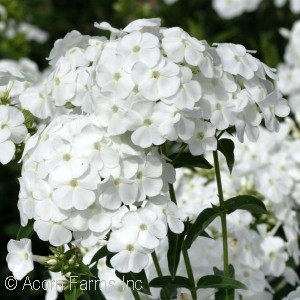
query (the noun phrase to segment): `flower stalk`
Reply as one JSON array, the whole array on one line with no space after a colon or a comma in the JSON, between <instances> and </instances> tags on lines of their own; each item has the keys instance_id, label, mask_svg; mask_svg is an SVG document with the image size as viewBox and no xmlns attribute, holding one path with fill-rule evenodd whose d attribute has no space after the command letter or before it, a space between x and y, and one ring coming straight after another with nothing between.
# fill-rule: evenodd
<instances>
[{"instance_id":1,"label":"flower stalk","mask_svg":"<svg viewBox=\"0 0 300 300\"><path fill-rule=\"evenodd\" d=\"M226 214L224 211L221 216L222 235L223 243L223 256L224 272L224 276L229 276L229 269L228 248L228 242L227 227L226 218ZM217 184L219 200L219 203L221 207L223 206L224 202L223 190L222 185L218 155L217 151L213 151L213 155L215 171Z\"/></svg>"},{"instance_id":2,"label":"flower stalk","mask_svg":"<svg viewBox=\"0 0 300 300\"><path fill-rule=\"evenodd\" d=\"M160 264L159 263L158 258L155 251L154 250L151 254L154 265L158 276L161 277L163 276L163 274L161 270ZM167 300L171 299L170 296L170 295L169 291L167 287L164 287L163 290L164 295Z\"/></svg>"},{"instance_id":3,"label":"flower stalk","mask_svg":"<svg viewBox=\"0 0 300 300\"><path fill-rule=\"evenodd\" d=\"M192 297L193 300L197 300L197 295L195 285L195 281L192 268L187 249L183 249L182 251L185 264L188 276L188 278L190 282L190 289Z\"/></svg>"}]
</instances>

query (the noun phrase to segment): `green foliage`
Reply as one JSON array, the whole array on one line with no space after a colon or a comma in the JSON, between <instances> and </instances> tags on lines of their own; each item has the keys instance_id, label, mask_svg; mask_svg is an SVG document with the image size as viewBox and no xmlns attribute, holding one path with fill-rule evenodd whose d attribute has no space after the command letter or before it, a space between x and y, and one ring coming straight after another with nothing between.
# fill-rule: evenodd
<instances>
[{"instance_id":1,"label":"green foliage","mask_svg":"<svg viewBox=\"0 0 300 300\"><path fill-rule=\"evenodd\" d=\"M197 283L197 288L209 288L226 289L230 288L231 289L247 289L247 287L242 283L238 281L231 278L219 275L208 275L201 277Z\"/></svg>"},{"instance_id":2,"label":"green foliage","mask_svg":"<svg viewBox=\"0 0 300 300\"><path fill-rule=\"evenodd\" d=\"M159 277L155 278L149 283L150 287L157 287L155 288L164 287L173 287L178 288L182 287L185 288L190 289L190 283L188 278L180 276L176 276L173 278L170 276L161 276L163 277Z\"/></svg>"},{"instance_id":3,"label":"green foliage","mask_svg":"<svg viewBox=\"0 0 300 300\"><path fill-rule=\"evenodd\" d=\"M16 239L19 240L25 238L30 238L34 232L33 227L34 220L33 222L33 220L29 220L27 225L24 227L20 226Z\"/></svg>"},{"instance_id":4,"label":"green foliage","mask_svg":"<svg viewBox=\"0 0 300 300\"><path fill-rule=\"evenodd\" d=\"M176 168L184 167L189 168L196 168L196 167L204 169L212 169L213 167L202 155L198 156L194 156L190 153L184 152L180 153L175 153L170 155L169 157L172 161L173 166Z\"/></svg>"},{"instance_id":5,"label":"green foliage","mask_svg":"<svg viewBox=\"0 0 300 300\"><path fill-rule=\"evenodd\" d=\"M183 245L184 249L189 249L196 238L203 233L208 226L214 219L223 214L222 210L221 212L217 207L213 207L211 208L207 208L202 211L198 216L193 224L188 231L185 239Z\"/></svg>"},{"instance_id":6,"label":"green foliage","mask_svg":"<svg viewBox=\"0 0 300 300\"><path fill-rule=\"evenodd\" d=\"M122 281L129 287L133 290L137 290L142 293L149 295L151 295L150 289L148 281L146 274L144 270L140 271L142 272L136 273L131 272L127 273L121 273L117 271L115 272L118 278Z\"/></svg>"},{"instance_id":7,"label":"green foliage","mask_svg":"<svg viewBox=\"0 0 300 300\"><path fill-rule=\"evenodd\" d=\"M185 222L185 227L183 232L179 234L175 234L170 229L168 232L168 240L169 246L167 254L168 264L168 266L172 279L174 279L176 274L180 259L182 244L184 240L186 233L190 226L190 222Z\"/></svg>"},{"instance_id":8,"label":"green foliage","mask_svg":"<svg viewBox=\"0 0 300 300\"><path fill-rule=\"evenodd\" d=\"M228 168L231 174L234 164L234 159L235 161L234 152L234 147L235 149L234 143L232 140L228 139L219 139L218 142L217 149L225 156Z\"/></svg>"},{"instance_id":9,"label":"green foliage","mask_svg":"<svg viewBox=\"0 0 300 300\"><path fill-rule=\"evenodd\" d=\"M241 195L229 199L225 201L224 206L224 207L229 215L230 214L236 210L239 209L248 211L255 214L266 214L267 210L263 202L256 198L252 196L246 195Z\"/></svg>"}]
</instances>

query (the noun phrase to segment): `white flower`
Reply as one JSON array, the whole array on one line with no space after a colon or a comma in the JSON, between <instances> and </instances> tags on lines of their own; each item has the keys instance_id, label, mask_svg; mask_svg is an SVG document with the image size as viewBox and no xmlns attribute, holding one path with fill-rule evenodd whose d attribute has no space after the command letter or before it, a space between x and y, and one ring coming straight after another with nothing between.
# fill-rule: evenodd
<instances>
[{"instance_id":1,"label":"white flower","mask_svg":"<svg viewBox=\"0 0 300 300\"><path fill-rule=\"evenodd\" d=\"M107 246L108 250L112 252L118 253L112 257L110 261L112 266L118 271L123 273L127 273L131 271L135 273L139 272L147 266L149 260L148 255L148 251L139 245L137 241L138 241L139 230L136 228L130 227L132 228L122 228L112 232L108 241Z\"/></svg>"},{"instance_id":2,"label":"white flower","mask_svg":"<svg viewBox=\"0 0 300 300\"><path fill-rule=\"evenodd\" d=\"M161 56L159 48L159 41L157 37L150 33L142 33L138 31L134 31L129 34L124 36L120 41L117 47L118 52L125 58L124 65L124 69L126 72L130 72L135 63L139 61L147 65L151 68L157 64Z\"/></svg>"},{"instance_id":3,"label":"white flower","mask_svg":"<svg viewBox=\"0 0 300 300\"><path fill-rule=\"evenodd\" d=\"M186 141L192 154L195 155L200 155L206 153L206 151L211 151L216 150L217 146L217 141L215 137L215 134L216 128L208 122L198 121L196 121L196 126L194 134L192 138Z\"/></svg>"},{"instance_id":4,"label":"white flower","mask_svg":"<svg viewBox=\"0 0 300 300\"><path fill-rule=\"evenodd\" d=\"M96 201L96 197L94 191L97 187L100 181L99 175L93 170L86 173L79 177L73 177L71 173L67 169L60 168L51 172L49 180L52 186L56 188L53 193L53 198L56 204L62 209L67 210L73 207L79 210L83 210L87 208ZM60 178L57 176L61 176Z\"/></svg>"},{"instance_id":5,"label":"white flower","mask_svg":"<svg viewBox=\"0 0 300 300\"><path fill-rule=\"evenodd\" d=\"M139 189L140 195L140 199L142 200L147 196L145 195L152 197L160 194L163 186L163 178L161 177L162 173L162 164L160 160L156 157L152 155L147 155L139 166L135 178L135 182Z\"/></svg>"},{"instance_id":6,"label":"white flower","mask_svg":"<svg viewBox=\"0 0 300 300\"><path fill-rule=\"evenodd\" d=\"M159 218L161 220L167 224L172 232L180 234L184 229L184 225L182 220L183 218L182 212L179 209L176 204L166 198L165 196L160 195L150 199L147 203L146 207L151 209L151 210L155 211Z\"/></svg>"},{"instance_id":7,"label":"white flower","mask_svg":"<svg viewBox=\"0 0 300 300\"><path fill-rule=\"evenodd\" d=\"M132 70L132 78L134 82L138 87L141 94L150 101L154 101L158 100L163 97L169 97L175 94L180 86L179 71L179 67L171 61L166 59L162 59L157 65L152 68L141 62L137 62L134 66Z\"/></svg>"},{"instance_id":8,"label":"white flower","mask_svg":"<svg viewBox=\"0 0 300 300\"><path fill-rule=\"evenodd\" d=\"M195 38L191 37L184 31L181 28L176 27L163 30L162 48L171 60L176 63L181 63L185 60L189 64L193 66L197 66L202 58L203 57L199 54L205 50L205 46L200 41Z\"/></svg>"},{"instance_id":9,"label":"white flower","mask_svg":"<svg viewBox=\"0 0 300 300\"><path fill-rule=\"evenodd\" d=\"M53 66L56 64L60 57L64 55L67 50L75 46L83 46L87 45L88 37L89 36L84 36L79 33L78 31L74 30L69 33L67 33L65 37L63 39L59 39L55 42L54 46L49 55L49 60L50 60L49 64Z\"/></svg>"},{"instance_id":10,"label":"white flower","mask_svg":"<svg viewBox=\"0 0 300 300\"><path fill-rule=\"evenodd\" d=\"M108 209L113 210L118 209L122 204L128 205L132 204L137 200L138 196L138 188L134 181L123 178L115 178L111 177L106 180L100 183L101 193L99 197L99 200L102 206Z\"/></svg>"},{"instance_id":11,"label":"white flower","mask_svg":"<svg viewBox=\"0 0 300 300\"><path fill-rule=\"evenodd\" d=\"M6 262L7 260L8 267L13 274L16 279L20 280L25 277L28 273L34 269L33 262L33 257L31 247L31 240L27 239L21 239L20 241L12 240L9 241L7 247L8 252L9 252L6 257Z\"/></svg>"},{"instance_id":12,"label":"white flower","mask_svg":"<svg viewBox=\"0 0 300 300\"><path fill-rule=\"evenodd\" d=\"M265 123L266 121L266 126L269 130L278 132L279 130L279 122L275 116L284 117L285 117L290 113L290 109L287 102L277 90L275 90L269 94L266 98L258 102L258 104L262 111L264 115Z\"/></svg>"},{"instance_id":13,"label":"white flower","mask_svg":"<svg viewBox=\"0 0 300 300\"><path fill-rule=\"evenodd\" d=\"M283 274L285 267L287 259L288 261L288 256L286 252L284 250L284 242L281 238L277 237L265 237L265 238L261 245L265 255L266 259L264 267L266 271L267 274L270 274L274 276L279 276Z\"/></svg>"},{"instance_id":14,"label":"white flower","mask_svg":"<svg viewBox=\"0 0 300 300\"><path fill-rule=\"evenodd\" d=\"M56 106L62 106L66 104L70 100L74 97L76 90L76 81L77 75L67 60L62 59L56 64L58 64L57 68L49 75L48 80L47 92L54 99Z\"/></svg>"},{"instance_id":15,"label":"white flower","mask_svg":"<svg viewBox=\"0 0 300 300\"><path fill-rule=\"evenodd\" d=\"M125 72L123 68L123 64L124 58L120 55L111 55L108 60L97 65L97 71L96 80L99 87L104 91L115 92L119 97L123 98L127 97L134 87L134 83L133 83L129 74Z\"/></svg>"},{"instance_id":16,"label":"white flower","mask_svg":"<svg viewBox=\"0 0 300 300\"><path fill-rule=\"evenodd\" d=\"M155 249L159 244L159 240L165 237L167 233L167 229L165 223L158 219L156 215L148 208L143 208L136 211L131 211L125 214L122 219L122 223L125 228L129 228L133 227L138 229L139 233L138 235L137 242L143 247L149 249Z\"/></svg>"},{"instance_id":17,"label":"white flower","mask_svg":"<svg viewBox=\"0 0 300 300\"><path fill-rule=\"evenodd\" d=\"M181 79L181 83L179 89L176 94L168 98L162 98L162 100L166 103L174 103L175 107L179 109L193 109L195 104L195 102L199 101L202 95L202 90L199 81L193 80L192 76L192 72L190 68L186 67L181 67L180 69L182 78Z\"/></svg>"},{"instance_id":18,"label":"white flower","mask_svg":"<svg viewBox=\"0 0 300 300\"><path fill-rule=\"evenodd\" d=\"M237 136L240 142L244 142L244 134L246 133L247 138L251 141L253 142L257 141L257 140L259 136L259 130L258 126L261 122L262 119L255 104L253 105L249 104L240 112L236 115L235 126L237 134Z\"/></svg>"},{"instance_id":19,"label":"white flower","mask_svg":"<svg viewBox=\"0 0 300 300\"><path fill-rule=\"evenodd\" d=\"M15 144L19 144L24 140L27 133L27 129L23 124L25 120L23 115L17 108L8 106L0 105L0 162L3 164L7 164L13 158L15 151Z\"/></svg>"},{"instance_id":20,"label":"white flower","mask_svg":"<svg viewBox=\"0 0 300 300\"><path fill-rule=\"evenodd\" d=\"M238 74L242 76L246 79L250 79L254 77L254 72L258 70L258 65L256 60L248 53L244 46L226 43L222 44L218 44L217 48L216 50L222 62L224 70L234 75L238 75Z\"/></svg>"},{"instance_id":21,"label":"white flower","mask_svg":"<svg viewBox=\"0 0 300 300\"><path fill-rule=\"evenodd\" d=\"M152 144L157 145L163 144L166 139L162 135L159 129L160 123L161 125L161 120L159 115L155 114L155 110L157 107L154 102L141 101L136 103L132 105L132 110L135 114L136 121L134 125L136 127L134 131L131 136L132 142L137 145L143 148L149 148Z\"/></svg>"},{"instance_id":22,"label":"white flower","mask_svg":"<svg viewBox=\"0 0 300 300\"><path fill-rule=\"evenodd\" d=\"M44 84L43 84L39 86L35 86L27 89L19 96L22 107L28 110L35 116L41 119L45 119L49 117L54 115L54 105L53 100L46 92L46 88Z\"/></svg>"}]
</instances>

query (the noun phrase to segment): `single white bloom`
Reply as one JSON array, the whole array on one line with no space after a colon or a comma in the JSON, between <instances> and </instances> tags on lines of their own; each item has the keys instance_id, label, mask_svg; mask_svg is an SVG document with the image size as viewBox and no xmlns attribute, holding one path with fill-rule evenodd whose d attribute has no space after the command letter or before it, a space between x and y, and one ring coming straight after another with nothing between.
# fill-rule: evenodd
<instances>
[{"instance_id":1,"label":"single white bloom","mask_svg":"<svg viewBox=\"0 0 300 300\"><path fill-rule=\"evenodd\" d=\"M249 54L244 46L226 43L222 44L218 44L218 45L216 50L222 62L224 70L234 75L238 75L238 74L242 76L246 79L250 79L254 77L254 72L258 70L258 64L256 60Z\"/></svg>"},{"instance_id":2,"label":"single white bloom","mask_svg":"<svg viewBox=\"0 0 300 300\"><path fill-rule=\"evenodd\" d=\"M187 140L186 142L188 145L190 150L193 155L200 155L205 153L208 151L212 151L216 150L217 146L217 141L215 137L215 133L216 129L213 125L208 122L204 121L196 120L195 130L194 134L191 139Z\"/></svg>"},{"instance_id":3,"label":"single white bloom","mask_svg":"<svg viewBox=\"0 0 300 300\"><path fill-rule=\"evenodd\" d=\"M137 62L133 67L131 74L133 81L138 87L140 92L143 96L149 100L154 101L159 100L160 98L173 96L177 91L180 85L179 72L179 67L169 59L162 59L157 65L152 68L141 62Z\"/></svg>"},{"instance_id":4,"label":"single white bloom","mask_svg":"<svg viewBox=\"0 0 300 300\"><path fill-rule=\"evenodd\" d=\"M107 61L97 64L96 75L96 80L99 87L104 91L112 92L117 94L120 98L126 98L132 90L134 88L134 84L129 74L125 72L123 68L123 64L124 58L120 55L111 55Z\"/></svg>"},{"instance_id":5,"label":"single white bloom","mask_svg":"<svg viewBox=\"0 0 300 300\"><path fill-rule=\"evenodd\" d=\"M192 37L180 28L175 26L174 28L170 28L163 30L162 48L171 60L176 63L181 63L185 61L189 64L193 66L197 66L199 64L202 57L201 53L206 49L202 42Z\"/></svg>"},{"instance_id":6,"label":"single white bloom","mask_svg":"<svg viewBox=\"0 0 300 300\"><path fill-rule=\"evenodd\" d=\"M122 219L122 223L124 228L131 227L137 228L139 231L137 242L143 247L149 249L155 249L159 245L159 241L165 237L167 233L167 229L166 224L157 218L156 214L149 209L145 208L141 208L136 211L131 211L125 214Z\"/></svg>"},{"instance_id":7,"label":"single white bloom","mask_svg":"<svg viewBox=\"0 0 300 300\"><path fill-rule=\"evenodd\" d=\"M124 36L119 42L117 47L118 53L124 57L124 69L126 72L130 72L134 64L139 61L151 67L155 66L158 62L161 57L159 46L159 42L158 38L154 35L150 33L142 33L138 31L136 31Z\"/></svg>"},{"instance_id":8,"label":"single white bloom","mask_svg":"<svg viewBox=\"0 0 300 300\"><path fill-rule=\"evenodd\" d=\"M19 96L22 107L26 109L32 113L35 116L41 119L45 119L54 115L54 100L46 93L46 89L45 84L43 84L39 86L35 86L27 89Z\"/></svg>"},{"instance_id":9,"label":"single white bloom","mask_svg":"<svg viewBox=\"0 0 300 300\"><path fill-rule=\"evenodd\" d=\"M138 273L148 265L149 259L148 255L149 251L139 245L137 242L139 232L137 228L122 228L112 232L108 241L107 247L110 252L118 253L112 257L110 261L112 266L118 271L123 273L127 273L131 271L135 273Z\"/></svg>"},{"instance_id":10,"label":"single white bloom","mask_svg":"<svg viewBox=\"0 0 300 300\"><path fill-rule=\"evenodd\" d=\"M70 63L65 59L63 58L58 61L57 66L52 73L48 77L47 93L53 98L57 106L63 106L70 100L74 97L76 90L76 80L77 74L72 68Z\"/></svg>"},{"instance_id":11,"label":"single white bloom","mask_svg":"<svg viewBox=\"0 0 300 300\"><path fill-rule=\"evenodd\" d=\"M11 239L8 243L7 248L8 252L9 252L6 257L6 262L7 260L8 267L13 274L16 279L20 280L26 276L24 275L26 275L34 269L33 262L33 257L31 247L31 240L27 239L22 239L19 241L13 240Z\"/></svg>"}]
</instances>

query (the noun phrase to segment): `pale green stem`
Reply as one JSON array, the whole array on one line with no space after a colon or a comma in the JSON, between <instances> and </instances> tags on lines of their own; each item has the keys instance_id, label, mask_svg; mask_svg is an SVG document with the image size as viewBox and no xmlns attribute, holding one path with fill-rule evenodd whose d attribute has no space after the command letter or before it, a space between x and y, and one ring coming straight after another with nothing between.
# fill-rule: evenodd
<instances>
[{"instance_id":1,"label":"pale green stem","mask_svg":"<svg viewBox=\"0 0 300 300\"><path fill-rule=\"evenodd\" d=\"M223 212L221 216L222 235L223 241L223 256L224 272L224 276L229 276L229 268L228 247L228 240L227 231L226 216L226 212ZM220 207L222 207L224 203L224 200L223 191L221 178L220 169L217 151L213 151L214 164L218 191L219 201Z\"/></svg>"},{"instance_id":2,"label":"pale green stem","mask_svg":"<svg viewBox=\"0 0 300 300\"><path fill-rule=\"evenodd\" d=\"M151 254L155 268L158 276L161 277L163 276L159 262L155 251L151 253ZM166 299L171 299L170 296L169 291L167 287L165 287L163 288L163 292L164 294Z\"/></svg>"},{"instance_id":3,"label":"pale green stem","mask_svg":"<svg viewBox=\"0 0 300 300\"><path fill-rule=\"evenodd\" d=\"M50 257L36 255L32 255L33 261L40 263L40 264L44 265L49 258Z\"/></svg>"},{"instance_id":4,"label":"pale green stem","mask_svg":"<svg viewBox=\"0 0 300 300\"><path fill-rule=\"evenodd\" d=\"M182 250L182 251L185 264L188 276L188 278L190 283L190 287L191 295L193 300L197 300L197 294L196 290L194 277L192 268L189 257L187 248Z\"/></svg>"}]
</instances>

